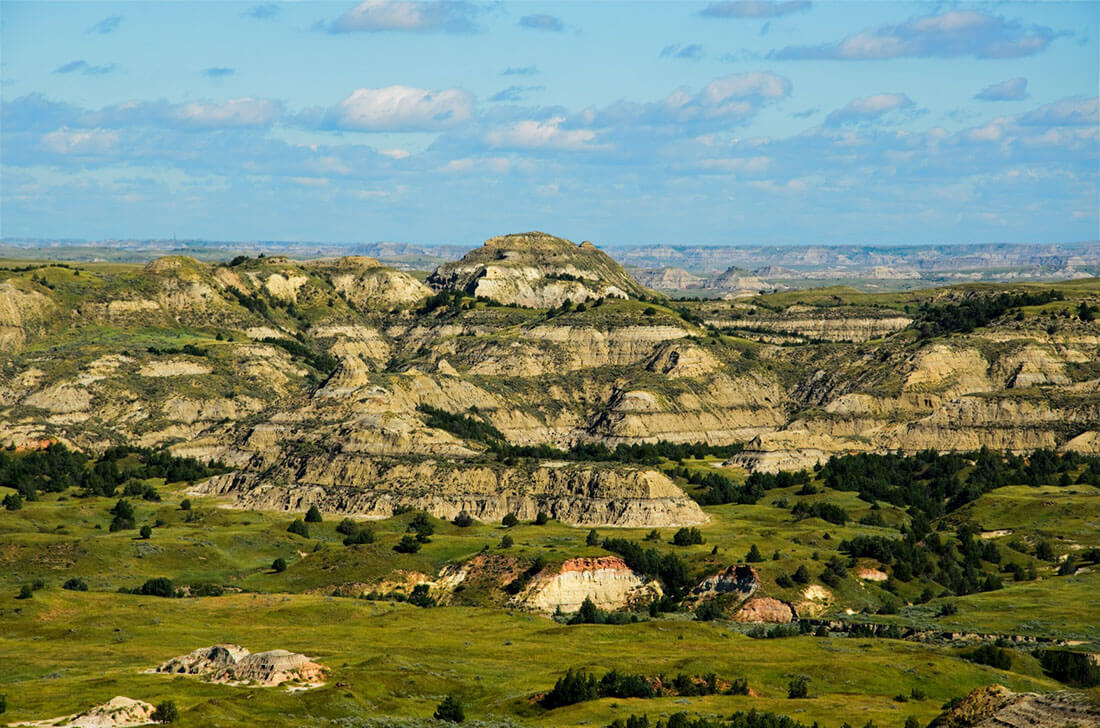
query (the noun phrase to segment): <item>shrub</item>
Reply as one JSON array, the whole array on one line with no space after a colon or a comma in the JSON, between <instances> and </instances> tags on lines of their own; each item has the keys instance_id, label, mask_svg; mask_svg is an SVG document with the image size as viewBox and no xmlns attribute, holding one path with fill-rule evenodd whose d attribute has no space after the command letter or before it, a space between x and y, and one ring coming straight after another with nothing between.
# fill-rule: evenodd
<instances>
[{"instance_id":1,"label":"shrub","mask_svg":"<svg viewBox=\"0 0 1100 728\"><path fill-rule=\"evenodd\" d=\"M157 577L146 581L137 592L142 595L155 596L165 598L170 598L176 595L175 589L172 581L165 577Z\"/></svg>"},{"instance_id":2,"label":"shrub","mask_svg":"<svg viewBox=\"0 0 1100 728\"><path fill-rule=\"evenodd\" d=\"M141 539L147 540L151 538L152 533L152 529L150 525L146 524L141 527L139 533Z\"/></svg>"},{"instance_id":3,"label":"shrub","mask_svg":"<svg viewBox=\"0 0 1100 728\"><path fill-rule=\"evenodd\" d=\"M519 521L516 515L512 513L508 513L503 517L502 522L502 526L509 528L513 527L519 524Z\"/></svg>"},{"instance_id":4,"label":"shrub","mask_svg":"<svg viewBox=\"0 0 1100 728\"><path fill-rule=\"evenodd\" d=\"M175 722L179 716L178 710L173 701L165 701L158 704L150 717L154 721L158 723L165 724Z\"/></svg>"},{"instance_id":5,"label":"shrub","mask_svg":"<svg viewBox=\"0 0 1100 728\"><path fill-rule=\"evenodd\" d=\"M336 532L346 535L353 535L360 529L356 521L350 518L343 518L336 527Z\"/></svg>"},{"instance_id":6,"label":"shrub","mask_svg":"<svg viewBox=\"0 0 1100 728\"><path fill-rule=\"evenodd\" d=\"M672 543L678 546L686 546L699 544L703 544L704 540L701 532L698 528L692 527L685 527L678 530L674 535Z\"/></svg>"},{"instance_id":7,"label":"shrub","mask_svg":"<svg viewBox=\"0 0 1100 728\"><path fill-rule=\"evenodd\" d=\"M190 499L183 499L179 505L179 509L185 511L190 511L192 506Z\"/></svg>"},{"instance_id":8,"label":"shrub","mask_svg":"<svg viewBox=\"0 0 1100 728\"><path fill-rule=\"evenodd\" d=\"M502 537L499 547L502 549L506 549L510 548L515 544L513 539L510 535L506 534Z\"/></svg>"},{"instance_id":9,"label":"shrub","mask_svg":"<svg viewBox=\"0 0 1100 728\"><path fill-rule=\"evenodd\" d=\"M539 511L533 524L541 526L546 524L549 520L549 516L543 511Z\"/></svg>"},{"instance_id":10,"label":"shrub","mask_svg":"<svg viewBox=\"0 0 1100 728\"><path fill-rule=\"evenodd\" d=\"M126 530L135 528L134 515L134 510L132 505L126 499L120 499L113 508L109 511L114 517L109 527L109 532L116 532L120 530Z\"/></svg>"},{"instance_id":11,"label":"shrub","mask_svg":"<svg viewBox=\"0 0 1100 728\"><path fill-rule=\"evenodd\" d=\"M413 535L405 534L398 543L393 546L393 550L399 553L412 554L417 553L421 548L421 543Z\"/></svg>"},{"instance_id":12,"label":"shrub","mask_svg":"<svg viewBox=\"0 0 1100 728\"><path fill-rule=\"evenodd\" d=\"M464 528L471 526L473 524L474 520L469 514L462 510L453 520L452 523L456 526Z\"/></svg>"},{"instance_id":13,"label":"shrub","mask_svg":"<svg viewBox=\"0 0 1100 728\"><path fill-rule=\"evenodd\" d=\"M316 505L311 505L306 514L304 520L307 523L319 523L323 522L322 515Z\"/></svg>"},{"instance_id":14,"label":"shrub","mask_svg":"<svg viewBox=\"0 0 1100 728\"><path fill-rule=\"evenodd\" d=\"M277 573L284 572L287 568L287 563L285 559L281 557L275 559L272 563L272 569Z\"/></svg>"},{"instance_id":15,"label":"shrub","mask_svg":"<svg viewBox=\"0 0 1100 728\"><path fill-rule=\"evenodd\" d=\"M369 544L374 543L375 539L375 535L372 529L368 527L363 527L348 536L342 541L345 546Z\"/></svg>"},{"instance_id":16,"label":"shrub","mask_svg":"<svg viewBox=\"0 0 1100 728\"><path fill-rule=\"evenodd\" d=\"M695 611L695 619L698 621L714 621L723 617L723 610L716 600L707 600L700 604Z\"/></svg>"},{"instance_id":17,"label":"shrub","mask_svg":"<svg viewBox=\"0 0 1100 728\"><path fill-rule=\"evenodd\" d=\"M23 497L18 493L14 493L3 496L2 504L5 509L9 511L13 511L20 510L23 506Z\"/></svg>"},{"instance_id":18,"label":"shrub","mask_svg":"<svg viewBox=\"0 0 1100 728\"><path fill-rule=\"evenodd\" d=\"M758 563L764 561L764 558L756 544L752 544L750 549L745 558L746 562L751 563Z\"/></svg>"},{"instance_id":19,"label":"shrub","mask_svg":"<svg viewBox=\"0 0 1100 728\"><path fill-rule=\"evenodd\" d=\"M797 676L789 682L788 689L788 693L787 697L790 699L799 699L808 697L808 680L803 676Z\"/></svg>"},{"instance_id":20,"label":"shrub","mask_svg":"<svg viewBox=\"0 0 1100 728\"><path fill-rule=\"evenodd\" d=\"M463 707L459 699L452 695L447 695L438 705L433 715L434 719L455 723L460 723L464 722L465 718Z\"/></svg>"},{"instance_id":21,"label":"shrub","mask_svg":"<svg viewBox=\"0 0 1100 728\"><path fill-rule=\"evenodd\" d=\"M946 616L951 616L957 614L957 605L952 602L945 602L940 608L940 609L937 615L941 617Z\"/></svg>"},{"instance_id":22,"label":"shrub","mask_svg":"<svg viewBox=\"0 0 1100 728\"><path fill-rule=\"evenodd\" d=\"M81 579L77 577L72 577L65 582L62 586L63 589L73 591L88 591L88 585Z\"/></svg>"},{"instance_id":23,"label":"shrub","mask_svg":"<svg viewBox=\"0 0 1100 728\"><path fill-rule=\"evenodd\" d=\"M777 577L775 581L778 586L785 589L794 587L791 578L787 575L784 574Z\"/></svg>"},{"instance_id":24,"label":"shrub","mask_svg":"<svg viewBox=\"0 0 1100 728\"><path fill-rule=\"evenodd\" d=\"M28 584L22 585L18 594L16 598L23 600L33 598L33 591L32 587Z\"/></svg>"},{"instance_id":25,"label":"shrub","mask_svg":"<svg viewBox=\"0 0 1100 728\"><path fill-rule=\"evenodd\" d=\"M807 584L811 580L811 576L808 570L804 565L800 565L791 576L792 580L800 584Z\"/></svg>"},{"instance_id":26,"label":"shrub","mask_svg":"<svg viewBox=\"0 0 1100 728\"><path fill-rule=\"evenodd\" d=\"M301 519L296 519L287 527L287 532L298 535L304 538L309 538L309 529L306 523Z\"/></svg>"},{"instance_id":27,"label":"shrub","mask_svg":"<svg viewBox=\"0 0 1100 728\"><path fill-rule=\"evenodd\" d=\"M591 546L597 546L600 541L598 532L594 529L591 529L588 533L586 537L586 545Z\"/></svg>"},{"instance_id":28,"label":"shrub","mask_svg":"<svg viewBox=\"0 0 1100 728\"><path fill-rule=\"evenodd\" d=\"M430 588L428 584L423 583L415 586L407 601L412 605L425 608L436 605L436 600L431 597L429 593Z\"/></svg>"}]
</instances>

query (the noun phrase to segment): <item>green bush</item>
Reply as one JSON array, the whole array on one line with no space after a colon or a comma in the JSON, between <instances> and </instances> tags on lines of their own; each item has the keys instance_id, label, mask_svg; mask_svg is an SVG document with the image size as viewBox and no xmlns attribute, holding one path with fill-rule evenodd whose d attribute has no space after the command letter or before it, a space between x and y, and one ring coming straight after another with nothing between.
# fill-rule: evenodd
<instances>
[{"instance_id":1,"label":"green bush","mask_svg":"<svg viewBox=\"0 0 1100 728\"><path fill-rule=\"evenodd\" d=\"M316 505L311 505L306 514L304 520L307 523L319 523L323 522L322 515Z\"/></svg>"},{"instance_id":2,"label":"green bush","mask_svg":"<svg viewBox=\"0 0 1100 728\"><path fill-rule=\"evenodd\" d=\"M272 569L277 573L284 572L287 568L287 563L285 559L281 557L275 559L272 563Z\"/></svg>"},{"instance_id":3,"label":"green bush","mask_svg":"<svg viewBox=\"0 0 1100 728\"><path fill-rule=\"evenodd\" d=\"M511 548L515 544L513 539L509 534L505 534L502 538L498 548L505 549Z\"/></svg>"},{"instance_id":4,"label":"green bush","mask_svg":"<svg viewBox=\"0 0 1100 728\"><path fill-rule=\"evenodd\" d=\"M675 545L680 546L699 545L705 543L700 529L693 527L685 527L679 529L674 535L672 542Z\"/></svg>"},{"instance_id":5,"label":"green bush","mask_svg":"<svg viewBox=\"0 0 1100 728\"><path fill-rule=\"evenodd\" d=\"M517 516L512 513L508 513L503 517L502 522L502 526L509 528L517 526L519 524L519 520Z\"/></svg>"},{"instance_id":6,"label":"green bush","mask_svg":"<svg viewBox=\"0 0 1100 728\"><path fill-rule=\"evenodd\" d=\"M756 563L763 562L764 558L756 544L752 544L744 560L749 563Z\"/></svg>"},{"instance_id":7,"label":"green bush","mask_svg":"<svg viewBox=\"0 0 1100 728\"><path fill-rule=\"evenodd\" d=\"M465 721L465 716L462 704L458 698L453 695L447 695L438 705L433 715L436 720L445 721L455 723L461 723Z\"/></svg>"},{"instance_id":8,"label":"green bush","mask_svg":"<svg viewBox=\"0 0 1100 728\"><path fill-rule=\"evenodd\" d=\"M72 577L65 582L62 586L63 589L73 591L88 591L88 585L81 579L77 577Z\"/></svg>"},{"instance_id":9,"label":"green bush","mask_svg":"<svg viewBox=\"0 0 1100 728\"><path fill-rule=\"evenodd\" d=\"M152 527L147 524L142 525L139 531L140 538L146 540L150 539L152 534Z\"/></svg>"},{"instance_id":10,"label":"green bush","mask_svg":"<svg viewBox=\"0 0 1100 728\"><path fill-rule=\"evenodd\" d=\"M802 676L797 676L789 682L788 689L788 693L787 697L790 699L799 699L808 697L808 681L806 677Z\"/></svg>"},{"instance_id":11,"label":"green bush","mask_svg":"<svg viewBox=\"0 0 1100 728\"><path fill-rule=\"evenodd\" d=\"M154 722L165 724L175 722L179 716L178 710L173 701L165 701L157 705L150 717Z\"/></svg>"},{"instance_id":12,"label":"green bush","mask_svg":"<svg viewBox=\"0 0 1100 728\"><path fill-rule=\"evenodd\" d=\"M2 504L5 509L9 511L15 511L20 510L23 506L23 497L18 493L14 493L3 496Z\"/></svg>"},{"instance_id":13,"label":"green bush","mask_svg":"<svg viewBox=\"0 0 1100 728\"><path fill-rule=\"evenodd\" d=\"M421 548L421 543L413 535L405 534L398 543L393 546L393 550L399 553L412 554L417 553Z\"/></svg>"},{"instance_id":14,"label":"green bush","mask_svg":"<svg viewBox=\"0 0 1100 728\"><path fill-rule=\"evenodd\" d=\"M305 538L309 538L309 529L306 523L301 519L296 519L288 526L287 531Z\"/></svg>"}]
</instances>

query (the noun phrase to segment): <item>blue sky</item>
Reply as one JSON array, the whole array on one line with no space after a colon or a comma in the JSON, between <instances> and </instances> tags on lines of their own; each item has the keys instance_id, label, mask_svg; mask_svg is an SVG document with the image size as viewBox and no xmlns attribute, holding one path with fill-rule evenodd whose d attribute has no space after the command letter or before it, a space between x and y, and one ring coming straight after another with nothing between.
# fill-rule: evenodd
<instances>
[{"instance_id":1,"label":"blue sky","mask_svg":"<svg viewBox=\"0 0 1100 728\"><path fill-rule=\"evenodd\" d=\"M399 241L472 244L498 233L535 229L606 244L709 244L1051 242L1100 238L1098 85L1100 2L936 3L770 1L501 3L371 0L361 3L49 3L3 2L1 234L8 237L118 238L179 236L226 240Z\"/></svg>"}]
</instances>

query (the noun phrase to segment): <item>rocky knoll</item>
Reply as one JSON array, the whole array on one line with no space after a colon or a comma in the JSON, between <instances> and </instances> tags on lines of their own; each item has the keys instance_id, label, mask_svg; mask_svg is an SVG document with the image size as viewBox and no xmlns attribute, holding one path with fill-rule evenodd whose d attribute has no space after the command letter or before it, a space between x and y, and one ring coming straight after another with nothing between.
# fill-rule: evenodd
<instances>
[{"instance_id":1,"label":"rocky knoll","mask_svg":"<svg viewBox=\"0 0 1100 728\"><path fill-rule=\"evenodd\" d=\"M565 301L577 303L600 298L622 298L652 295L625 272L620 265L589 242L577 244L538 231L490 238L483 247L470 252L459 261L442 265L428 279L428 284L437 289L462 291L475 296L482 296L502 303L541 308L560 306Z\"/></svg>"},{"instance_id":2,"label":"rocky knoll","mask_svg":"<svg viewBox=\"0 0 1100 728\"><path fill-rule=\"evenodd\" d=\"M1016 693L999 684L993 684L982 688L978 688L950 707L930 724L930 728L1026 728L1034 726L1073 726L1077 728L1100 728L1100 706L1085 696L1071 693Z\"/></svg>"},{"instance_id":3,"label":"rocky knoll","mask_svg":"<svg viewBox=\"0 0 1100 728\"><path fill-rule=\"evenodd\" d=\"M736 602L742 602L753 596L760 587L759 576L753 567L746 565L731 565L725 569L708 577L695 586L689 593L687 597L689 601L697 602L722 597L732 598Z\"/></svg>"}]
</instances>

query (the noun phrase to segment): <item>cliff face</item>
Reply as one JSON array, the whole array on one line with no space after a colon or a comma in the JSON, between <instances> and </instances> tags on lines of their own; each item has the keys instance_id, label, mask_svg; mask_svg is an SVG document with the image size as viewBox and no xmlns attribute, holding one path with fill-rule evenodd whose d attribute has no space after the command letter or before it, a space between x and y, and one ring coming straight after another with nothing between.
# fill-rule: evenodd
<instances>
[{"instance_id":1,"label":"cliff face","mask_svg":"<svg viewBox=\"0 0 1100 728\"><path fill-rule=\"evenodd\" d=\"M611 611L632 607L640 607L661 596L661 590L656 582L648 583L617 557L567 559L558 569L546 569L535 577L513 601L517 606L548 614L557 612L570 613L578 611L585 599L591 599L598 608Z\"/></svg>"}]
</instances>

